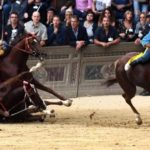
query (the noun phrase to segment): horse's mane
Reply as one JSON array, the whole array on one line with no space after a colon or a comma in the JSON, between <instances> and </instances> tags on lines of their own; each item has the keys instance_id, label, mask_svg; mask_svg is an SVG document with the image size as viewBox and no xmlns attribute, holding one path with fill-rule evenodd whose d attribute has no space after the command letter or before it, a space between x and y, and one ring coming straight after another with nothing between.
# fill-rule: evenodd
<instances>
[{"instance_id":1,"label":"horse's mane","mask_svg":"<svg viewBox=\"0 0 150 150\"><path fill-rule=\"evenodd\" d=\"M14 46L25 38L29 36L32 36L32 34L24 32L25 33L21 33L15 37L15 39L11 44L11 46Z\"/></svg>"}]
</instances>

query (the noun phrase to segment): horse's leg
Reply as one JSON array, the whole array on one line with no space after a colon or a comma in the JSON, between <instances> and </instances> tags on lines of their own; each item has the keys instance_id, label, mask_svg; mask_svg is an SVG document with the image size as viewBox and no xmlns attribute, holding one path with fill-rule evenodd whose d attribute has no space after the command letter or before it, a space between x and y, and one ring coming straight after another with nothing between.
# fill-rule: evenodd
<instances>
[{"instance_id":1,"label":"horse's leg","mask_svg":"<svg viewBox=\"0 0 150 150\"><path fill-rule=\"evenodd\" d=\"M52 94L61 100L64 101L63 104L63 105L67 106L71 106L72 104L72 100L68 99L65 97L59 94L50 88L43 85L39 82L37 80L33 79L32 82L35 86L36 88L44 91Z\"/></svg>"},{"instance_id":2,"label":"horse's leg","mask_svg":"<svg viewBox=\"0 0 150 150\"><path fill-rule=\"evenodd\" d=\"M47 106L50 105L61 105L59 106L63 105L63 102L62 101L52 102L45 100L44 101Z\"/></svg>"},{"instance_id":3,"label":"horse's leg","mask_svg":"<svg viewBox=\"0 0 150 150\"><path fill-rule=\"evenodd\" d=\"M45 100L44 99L44 104L45 102L46 106L51 105L61 105L59 106L63 105L63 102L62 101L52 102ZM28 108L28 112L30 113L34 113L39 112L38 106L37 108L35 105L30 105ZM47 109L45 110L42 111L44 112L51 112Z\"/></svg>"},{"instance_id":4,"label":"horse's leg","mask_svg":"<svg viewBox=\"0 0 150 150\"><path fill-rule=\"evenodd\" d=\"M38 121L43 122L45 120L46 116L45 114L38 114L34 115L30 114L30 116L26 117L23 122L31 122Z\"/></svg>"},{"instance_id":5,"label":"horse's leg","mask_svg":"<svg viewBox=\"0 0 150 150\"><path fill-rule=\"evenodd\" d=\"M57 93L53 90L52 89L47 87L43 85L39 82L36 80L34 78L32 82L36 87L37 88L44 91L52 94L61 100L65 100L68 99L63 96Z\"/></svg>"},{"instance_id":6,"label":"horse's leg","mask_svg":"<svg viewBox=\"0 0 150 150\"><path fill-rule=\"evenodd\" d=\"M71 106L72 102L72 100L68 99L70 100L64 101L51 102L46 100L43 101L47 104L45 105L61 105L59 106L63 105L68 107Z\"/></svg>"},{"instance_id":7,"label":"horse's leg","mask_svg":"<svg viewBox=\"0 0 150 150\"><path fill-rule=\"evenodd\" d=\"M140 125L142 124L142 120L140 114L133 105L131 101L131 99L132 98L128 97L128 95L124 93L123 95L122 93L122 95L126 101L126 102L131 108L134 113L135 113L136 119L135 119L137 124Z\"/></svg>"},{"instance_id":8,"label":"horse's leg","mask_svg":"<svg viewBox=\"0 0 150 150\"><path fill-rule=\"evenodd\" d=\"M136 86L129 81L127 76L125 72L123 70L122 72L116 71L116 76L120 86L121 86L124 92L125 93L121 95L124 97L124 98L127 104L130 106L132 110L135 114L136 115L136 119L135 119L137 124L140 125L142 124L142 120L140 116L140 114L133 105L131 101L131 99L135 96L136 90Z\"/></svg>"}]
</instances>

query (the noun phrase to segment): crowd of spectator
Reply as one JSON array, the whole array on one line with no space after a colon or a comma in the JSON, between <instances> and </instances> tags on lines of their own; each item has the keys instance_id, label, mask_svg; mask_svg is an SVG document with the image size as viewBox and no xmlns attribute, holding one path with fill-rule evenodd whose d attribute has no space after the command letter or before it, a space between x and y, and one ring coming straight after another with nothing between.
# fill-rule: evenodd
<instances>
[{"instance_id":1,"label":"crowd of spectator","mask_svg":"<svg viewBox=\"0 0 150 150\"><path fill-rule=\"evenodd\" d=\"M76 50L80 50L84 46L91 44L95 44L104 47L108 47L117 44L121 41L131 42L135 41L135 44L139 44L144 35L150 31L150 0L71 0L65 1L65 4L59 9L54 5L56 0L5 0L3 5L1 3L0 12L0 21L1 37L3 33L5 42L9 43L14 40L15 36L24 32L28 32L36 35L40 42L41 46L62 45L70 45L76 48Z\"/></svg>"}]
</instances>

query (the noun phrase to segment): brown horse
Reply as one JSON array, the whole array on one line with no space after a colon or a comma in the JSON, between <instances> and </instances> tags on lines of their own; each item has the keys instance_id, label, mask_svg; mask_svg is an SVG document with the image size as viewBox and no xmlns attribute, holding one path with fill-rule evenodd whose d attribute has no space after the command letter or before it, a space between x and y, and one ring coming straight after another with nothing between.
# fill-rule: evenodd
<instances>
[{"instance_id":1,"label":"brown horse","mask_svg":"<svg viewBox=\"0 0 150 150\"><path fill-rule=\"evenodd\" d=\"M0 84L0 121L6 121L4 122L12 121L10 122L19 121L32 121L44 119L42 115L34 116L33 117L31 113L29 110L28 106L32 104L33 105L36 107L36 111L42 111L46 109L46 105L45 103L40 97L36 89L28 80L28 74L31 72L23 72L14 77L12 77L5 81Z\"/></svg>"},{"instance_id":2,"label":"brown horse","mask_svg":"<svg viewBox=\"0 0 150 150\"><path fill-rule=\"evenodd\" d=\"M45 110L47 105L53 105L57 103L57 105L64 105L63 104L61 100L59 104L58 103L58 102L43 101L40 97L34 85L30 84L30 81L28 81L28 75L32 73L28 71L27 71L19 74L14 77L12 77L9 79L5 81L0 84L0 109L0 122L7 122L34 121L44 121L44 120L47 114L49 116L54 115L52 112ZM36 112L40 112L39 111L42 113L38 114L35 115ZM32 103L32 107L27 107L31 105ZM31 114L34 113L34 115Z\"/></svg>"},{"instance_id":3,"label":"brown horse","mask_svg":"<svg viewBox=\"0 0 150 150\"><path fill-rule=\"evenodd\" d=\"M7 56L0 60L0 82L1 82L5 81L11 77L13 77L18 74L24 71L29 71L27 64L26 64L30 53L32 56L33 54L38 56L36 57L40 57L39 45L38 42L35 42L36 39L35 36L29 34L25 36L24 36L20 39L19 37L19 41L21 42L16 42L18 43L14 46L12 48L10 52ZM56 92L49 88L43 85L33 78L33 76L28 77L31 78L32 78L32 84L33 84L39 89L48 92L52 94L60 99L65 101L65 100L69 101L64 96L60 95Z\"/></svg>"},{"instance_id":4,"label":"brown horse","mask_svg":"<svg viewBox=\"0 0 150 150\"><path fill-rule=\"evenodd\" d=\"M142 120L140 114L133 105L131 101L131 99L135 96L136 92L136 86L142 87L143 88L149 91L150 91L150 62L149 62L145 64L139 64L132 68L126 72L124 69L124 67L128 60L133 56L137 54L138 53L132 52L134 53L129 53L125 55L120 58L114 63L115 65L115 77L109 79L103 84L106 84L108 86L114 85L113 84L118 82L121 87L122 88L124 92L122 95L124 98L126 102L131 108L134 113L135 113L136 117L136 123L140 125L141 123L142 125Z\"/></svg>"},{"instance_id":5,"label":"brown horse","mask_svg":"<svg viewBox=\"0 0 150 150\"><path fill-rule=\"evenodd\" d=\"M36 39L33 35L29 35L29 34L18 39L18 41L16 38L16 44L13 46L11 46L11 50L9 54L0 60L0 83L4 82L13 77L24 71L29 71L29 69L26 64L29 56L31 53L31 55L35 55L40 58L41 58L39 49L39 45ZM26 80L30 80L30 84L31 83L36 86L34 87L45 91L46 91L54 95L60 99L65 101L63 102L59 101L59 102L52 103L46 102L46 104L55 104L69 106L71 105L71 100L66 100L68 99L60 95L51 89L45 86L44 86L36 80L33 77L31 73L30 73L26 75ZM11 85L11 88L9 89L10 86L7 87L9 90L2 92L2 96L0 93L0 98L2 98L6 97L6 101L7 99L7 97L11 98L10 96L12 92L16 93L12 95L21 95L22 97L24 96L24 92L22 88L22 84L21 84L18 82L14 83L16 84ZM35 99L36 101L41 100L38 94L36 93L33 95L39 97ZM15 96L11 99L16 99L14 98L19 96ZM3 106L1 104L0 108L2 109ZM19 98L19 102L21 99L23 98ZM40 107L43 109L43 106ZM3 91L3 87L1 90ZM7 100L7 102L5 101L7 104L8 102ZM6 93L8 92L9 94Z\"/></svg>"}]
</instances>

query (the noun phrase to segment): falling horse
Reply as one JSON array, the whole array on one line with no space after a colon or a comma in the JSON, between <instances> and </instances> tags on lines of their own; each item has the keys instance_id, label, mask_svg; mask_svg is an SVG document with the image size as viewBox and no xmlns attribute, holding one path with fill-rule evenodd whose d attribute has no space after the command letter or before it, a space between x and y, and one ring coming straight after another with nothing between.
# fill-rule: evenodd
<instances>
[{"instance_id":1,"label":"falling horse","mask_svg":"<svg viewBox=\"0 0 150 150\"><path fill-rule=\"evenodd\" d=\"M42 111L46 109L46 105L45 103L40 97L34 85L30 84L30 82L26 80L26 76L27 78L29 72L23 72L5 81L0 84L0 121L6 121L4 122L12 121L10 122L19 121L29 121L42 120L44 119L42 115L34 116L32 116L30 111L29 110L28 104L29 102L36 106L36 111Z\"/></svg>"},{"instance_id":2,"label":"falling horse","mask_svg":"<svg viewBox=\"0 0 150 150\"><path fill-rule=\"evenodd\" d=\"M128 60L133 56L137 54L138 53L132 52L134 53L129 53L123 56L116 61L115 60L114 66L115 64L115 77L109 79L103 84L106 84L108 86L114 85L113 84L118 82L121 87L122 88L124 92L122 95L124 98L126 102L131 108L134 113L135 113L136 117L136 123L140 125L141 123L142 125L142 120L140 114L133 105L131 101L131 99L135 96L136 92L136 86L142 87L143 88L149 91L150 91L150 62L149 62L146 64L139 64L132 68L126 72L124 69L124 67Z\"/></svg>"},{"instance_id":3,"label":"falling horse","mask_svg":"<svg viewBox=\"0 0 150 150\"><path fill-rule=\"evenodd\" d=\"M30 34L23 36L17 40L16 38L16 42L18 44L13 44L15 45L11 47L11 50L9 54L0 60L0 83L4 82L9 79L15 76L24 71L29 71L29 69L26 64L29 56L30 54L33 55L33 54L40 58L40 53L39 48L38 50L39 45L36 39L33 35L28 35ZM61 95L60 95L51 89L43 85L33 78L32 74L31 73L26 76L26 80L30 80L30 84L31 82L35 87L41 90L43 90L52 94L62 100L60 103L60 101L55 103L54 104L70 106L71 105L71 101ZM21 93L18 92L20 87L19 82L10 87L12 88L10 89L16 89L15 93L16 95ZM4 95L7 96L8 96L7 92L6 90ZM4 106L0 105L0 108ZM47 101L46 104L49 104ZM22 96L24 95L22 94L21 94ZM1 94L0 97L2 97ZM22 88L21 89L22 91Z\"/></svg>"}]
</instances>

